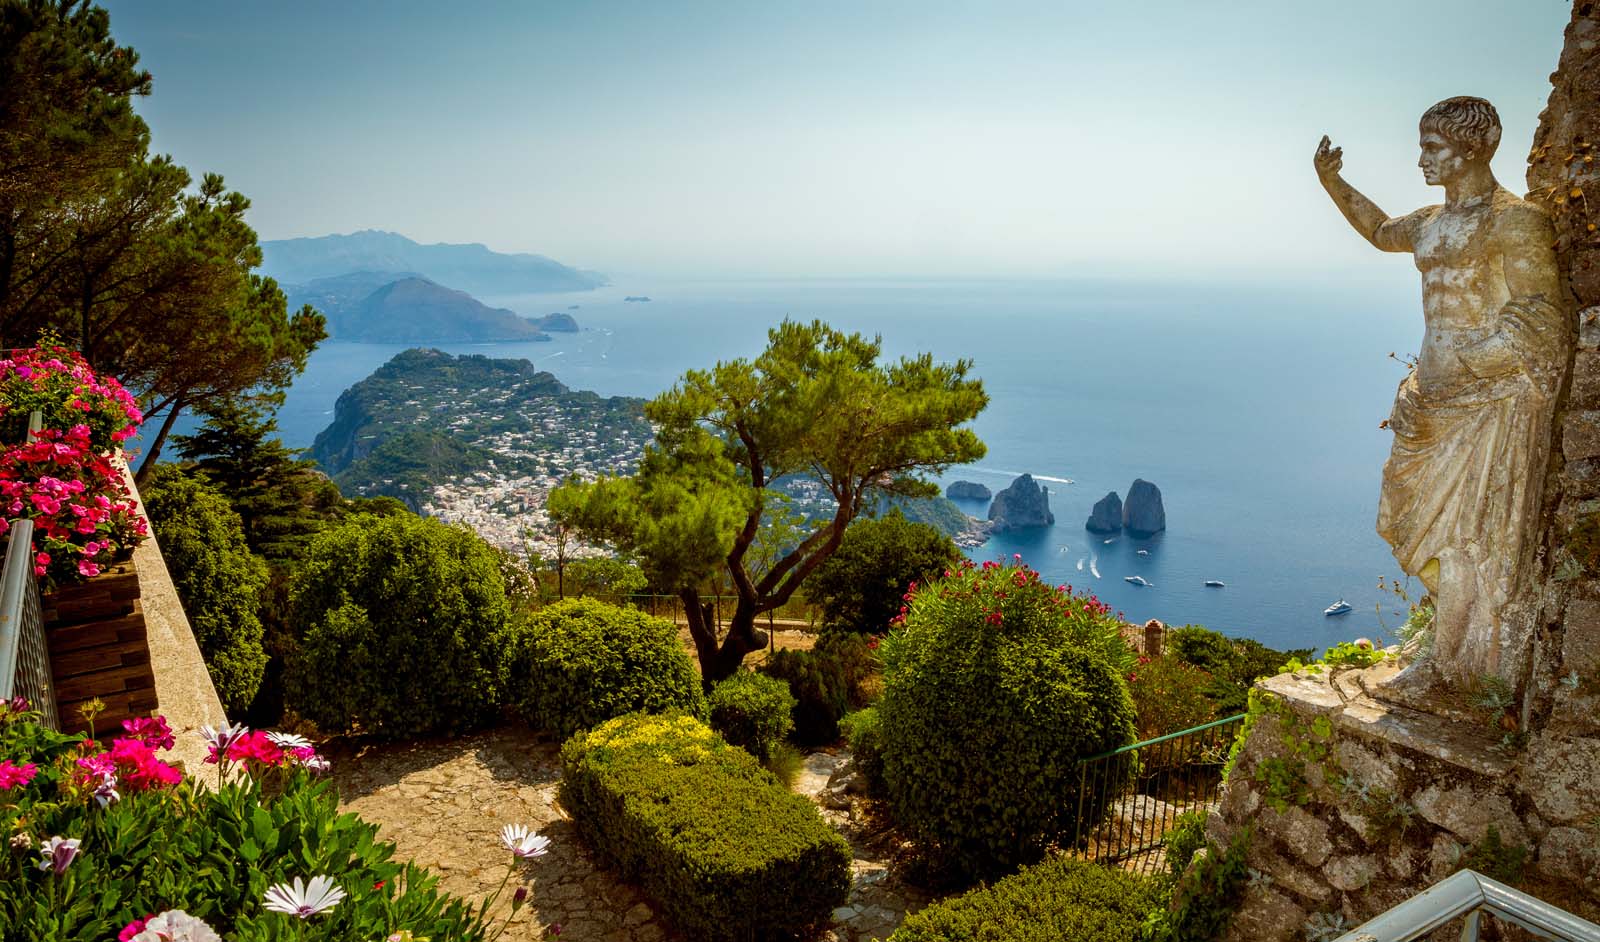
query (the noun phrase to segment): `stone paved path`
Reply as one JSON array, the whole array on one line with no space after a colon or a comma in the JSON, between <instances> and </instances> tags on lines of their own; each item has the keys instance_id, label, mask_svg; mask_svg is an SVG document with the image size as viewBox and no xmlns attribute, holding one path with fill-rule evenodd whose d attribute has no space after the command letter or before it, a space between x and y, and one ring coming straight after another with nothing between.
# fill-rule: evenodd
<instances>
[{"instance_id":1,"label":"stone paved path","mask_svg":"<svg viewBox=\"0 0 1600 942\"><path fill-rule=\"evenodd\" d=\"M529 888L530 904L517 913L502 939L508 942L550 939L549 926L560 924L559 942L686 942L660 919L638 889L621 881L592 857L556 802L559 765L556 743L521 728L507 727L465 737L362 748L359 752L332 751L334 777L346 809L380 825L380 836L398 844L398 854L440 873L442 888L476 902L491 893L505 875L509 856L497 836L504 825L521 822L553 839L549 855L520 865L496 912L502 919L509 911L508 900L518 881ZM872 827L858 801L853 809L824 808L824 816L850 840L855 853L851 898L823 939L850 942L885 939L905 916L927 902L924 896L896 881L881 856L882 829ZM810 756L795 789L818 798L841 757L820 753Z\"/></svg>"}]
</instances>

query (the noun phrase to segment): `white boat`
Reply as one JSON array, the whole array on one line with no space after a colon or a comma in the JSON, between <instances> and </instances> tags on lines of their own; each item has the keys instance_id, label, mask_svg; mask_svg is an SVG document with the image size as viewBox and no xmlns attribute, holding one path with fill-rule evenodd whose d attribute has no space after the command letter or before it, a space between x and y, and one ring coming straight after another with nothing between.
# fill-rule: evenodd
<instances>
[{"instance_id":1,"label":"white boat","mask_svg":"<svg viewBox=\"0 0 1600 942\"><path fill-rule=\"evenodd\" d=\"M1218 580L1205 580L1204 585L1208 587L1225 587L1225 583Z\"/></svg>"},{"instance_id":2,"label":"white boat","mask_svg":"<svg viewBox=\"0 0 1600 942\"><path fill-rule=\"evenodd\" d=\"M1114 543L1116 538L1104 539L1103 544L1108 545Z\"/></svg>"},{"instance_id":3,"label":"white boat","mask_svg":"<svg viewBox=\"0 0 1600 942\"><path fill-rule=\"evenodd\" d=\"M1136 551L1136 555L1141 556L1149 556L1149 551L1145 549L1140 549Z\"/></svg>"},{"instance_id":4,"label":"white boat","mask_svg":"<svg viewBox=\"0 0 1600 942\"><path fill-rule=\"evenodd\" d=\"M1325 609L1324 614L1329 616L1346 614L1354 609L1346 600L1341 599L1336 602Z\"/></svg>"},{"instance_id":5,"label":"white boat","mask_svg":"<svg viewBox=\"0 0 1600 942\"><path fill-rule=\"evenodd\" d=\"M1144 579L1141 575L1125 576L1125 581L1138 586L1145 587L1153 587L1153 584Z\"/></svg>"}]
</instances>

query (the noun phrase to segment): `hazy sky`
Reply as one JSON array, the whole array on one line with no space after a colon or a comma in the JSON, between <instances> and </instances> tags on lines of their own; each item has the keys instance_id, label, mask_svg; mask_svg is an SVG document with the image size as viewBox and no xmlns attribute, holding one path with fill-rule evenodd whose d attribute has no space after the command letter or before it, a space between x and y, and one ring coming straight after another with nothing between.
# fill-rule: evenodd
<instances>
[{"instance_id":1,"label":"hazy sky","mask_svg":"<svg viewBox=\"0 0 1600 942\"><path fill-rule=\"evenodd\" d=\"M1310 156L1324 131L1345 148L1345 176L1394 215L1442 198L1416 170L1416 119L1429 104L1455 93L1492 99L1506 124L1496 175L1520 194L1526 157L1570 11L1563 0L1321 0L916 2L304 2L236 3L109 0L114 32L155 75L154 94L140 104L157 146L197 173L214 170L253 200L252 222L265 239L379 228L424 241L482 242L500 251L534 251L586 269L664 275L1054 276L1074 274L1300 276L1319 271L1379 272L1373 251L1349 230L1316 183Z\"/></svg>"}]
</instances>

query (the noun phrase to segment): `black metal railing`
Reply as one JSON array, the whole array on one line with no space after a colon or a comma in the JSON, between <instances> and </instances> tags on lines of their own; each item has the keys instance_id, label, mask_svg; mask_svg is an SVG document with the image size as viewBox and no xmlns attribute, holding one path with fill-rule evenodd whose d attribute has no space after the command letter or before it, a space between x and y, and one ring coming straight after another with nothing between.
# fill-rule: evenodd
<instances>
[{"instance_id":1,"label":"black metal railing","mask_svg":"<svg viewBox=\"0 0 1600 942\"><path fill-rule=\"evenodd\" d=\"M1220 796L1223 765L1246 716L1241 714L1080 760L1078 764L1077 794L1069 799L1076 811L1077 831L1068 845L1087 858L1146 874L1158 873L1165 865L1163 839L1183 813L1211 810Z\"/></svg>"},{"instance_id":2,"label":"black metal railing","mask_svg":"<svg viewBox=\"0 0 1600 942\"><path fill-rule=\"evenodd\" d=\"M32 540L34 525L32 520L18 519L9 524L3 567L0 571L0 699L7 700L19 696L26 698L33 709L41 713L41 722L54 730L60 728L43 621L42 607L35 573Z\"/></svg>"}]
</instances>

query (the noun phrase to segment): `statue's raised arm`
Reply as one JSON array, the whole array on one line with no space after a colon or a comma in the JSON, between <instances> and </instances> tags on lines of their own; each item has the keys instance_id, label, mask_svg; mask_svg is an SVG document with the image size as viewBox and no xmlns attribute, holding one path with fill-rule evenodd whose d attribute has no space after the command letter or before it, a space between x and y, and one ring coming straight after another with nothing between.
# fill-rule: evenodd
<instances>
[{"instance_id":1,"label":"statue's raised arm","mask_svg":"<svg viewBox=\"0 0 1600 942\"><path fill-rule=\"evenodd\" d=\"M1332 146L1328 135L1323 135L1314 157L1314 164L1319 180L1350 225L1370 243L1381 250L1394 252L1411 251L1413 236L1409 218L1392 219L1379 207L1342 178L1342 148Z\"/></svg>"}]
</instances>

